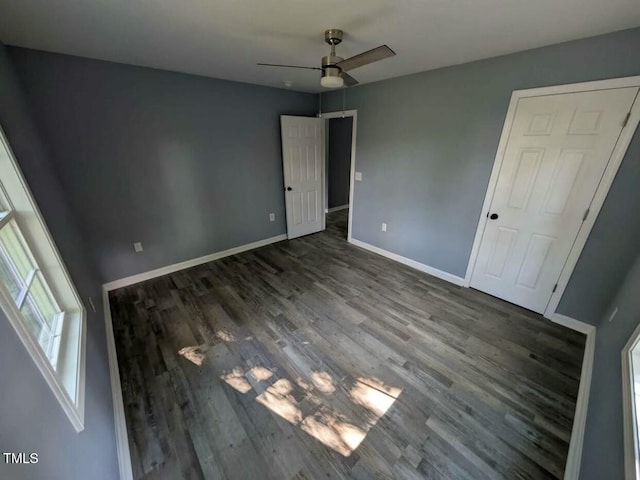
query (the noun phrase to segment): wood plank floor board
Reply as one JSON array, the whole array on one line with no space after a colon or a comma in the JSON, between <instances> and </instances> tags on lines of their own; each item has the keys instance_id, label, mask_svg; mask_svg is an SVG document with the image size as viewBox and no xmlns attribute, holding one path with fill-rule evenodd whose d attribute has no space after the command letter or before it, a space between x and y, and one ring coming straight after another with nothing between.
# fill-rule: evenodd
<instances>
[{"instance_id":1,"label":"wood plank floor board","mask_svg":"<svg viewBox=\"0 0 640 480\"><path fill-rule=\"evenodd\" d=\"M423 480L426 478L430 478L432 477L427 477L417 470L419 462L414 466L404 455L394 465L394 478L401 478L407 480ZM419 461L422 461L421 456Z\"/></svg>"},{"instance_id":2,"label":"wood plank floor board","mask_svg":"<svg viewBox=\"0 0 640 480\"><path fill-rule=\"evenodd\" d=\"M453 418L458 417L462 419L477 432L487 432L501 440L497 445L503 445L502 449L508 452L513 449L529 459L543 470L548 471L547 475L551 474L557 476L552 472L557 470L557 465L554 465L556 455L546 455L544 449L522 430L513 428L505 419L511 410L503 408L498 410L475 395L469 395L461 396L452 394L447 398L449 402L441 402L435 408L440 412L445 411ZM536 478L550 478L544 476ZM505 444L509 448L504 448Z\"/></svg>"},{"instance_id":3,"label":"wood plank floor board","mask_svg":"<svg viewBox=\"0 0 640 480\"><path fill-rule=\"evenodd\" d=\"M526 370L532 370L532 363L527 364L524 372L513 369L513 364L506 366L502 363L496 362L484 353L470 350L467 355L456 355L452 347L442 342L436 336L430 336L427 341L422 341L417 337L413 337L412 341L419 344L426 355L448 367L456 366L456 373L463 377L465 381L473 383L481 382L490 377L493 381L487 391L491 391L503 398L504 402L516 408L530 409L531 405L526 398L522 398L518 391L513 389L513 385L535 381L526 376ZM538 390L547 390L552 391L556 384L560 384L562 391L556 392L562 394L568 389L569 395L577 394L577 388L573 388L574 381L567 379L563 384L554 379L554 376L550 375L542 380L536 386Z\"/></svg>"},{"instance_id":4,"label":"wood plank floor board","mask_svg":"<svg viewBox=\"0 0 640 480\"><path fill-rule=\"evenodd\" d=\"M544 466L535 462L527 452L530 447L527 443L519 439L496 417L486 415L478 411L468 410L468 413L459 414L455 403L451 404L441 404L434 415L443 421L451 431L455 432L458 439L477 456L482 459L489 465L493 465L497 476L501 475L507 478L514 478L537 479L551 478L550 474ZM488 418L493 418L495 423L488 423ZM467 403L474 404L472 400Z\"/></svg>"},{"instance_id":5,"label":"wood plank floor board","mask_svg":"<svg viewBox=\"0 0 640 480\"><path fill-rule=\"evenodd\" d=\"M279 243L184 270L109 293L135 480L170 479L436 479L541 479L562 478L573 421L585 337L513 305L477 291L460 287L350 245L345 241L348 210L329 214L326 232Z\"/></svg>"},{"instance_id":6,"label":"wood plank floor board","mask_svg":"<svg viewBox=\"0 0 640 480\"><path fill-rule=\"evenodd\" d=\"M469 451L463 453L452 445L433 428L434 423L431 417L425 426L425 428L428 434L421 451L423 458L427 459L433 466L448 478L452 478L470 480L489 480L499 478L494 469L492 469ZM482 470L491 470L489 476Z\"/></svg>"},{"instance_id":7,"label":"wood plank floor board","mask_svg":"<svg viewBox=\"0 0 640 480\"><path fill-rule=\"evenodd\" d=\"M463 355L456 356L450 355L451 351L444 350L433 336L430 343L420 345L421 348L408 349L404 352L406 356L411 356L414 364L427 365L436 371L442 377L450 379L453 383L465 385L475 385L488 397L495 398L494 402L529 413L532 418L535 413L529 407L526 399L521 398L512 389L513 381L520 381L515 377L504 377L487 366L485 370L479 370L477 359L473 361ZM486 371L493 381L488 386L486 382L487 377ZM400 344L396 348L406 348L406 345ZM389 343L393 342L393 338L388 338Z\"/></svg>"}]
</instances>

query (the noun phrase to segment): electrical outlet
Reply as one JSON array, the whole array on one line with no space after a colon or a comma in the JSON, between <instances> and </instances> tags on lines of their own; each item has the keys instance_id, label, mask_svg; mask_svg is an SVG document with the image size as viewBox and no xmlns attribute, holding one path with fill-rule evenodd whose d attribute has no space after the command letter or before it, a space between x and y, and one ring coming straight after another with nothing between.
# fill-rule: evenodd
<instances>
[{"instance_id":1,"label":"electrical outlet","mask_svg":"<svg viewBox=\"0 0 640 480\"><path fill-rule=\"evenodd\" d=\"M143 251L143 247L141 242L136 242L133 244L135 252L137 252L138 253Z\"/></svg>"},{"instance_id":2,"label":"electrical outlet","mask_svg":"<svg viewBox=\"0 0 640 480\"><path fill-rule=\"evenodd\" d=\"M270 212L269 217L270 222L274 222L275 220L275 213L271 213Z\"/></svg>"},{"instance_id":3,"label":"electrical outlet","mask_svg":"<svg viewBox=\"0 0 640 480\"><path fill-rule=\"evenodd\" d=\"M381 227L381 231L386 232L387 230L387 225L386 223L382 223Z\"/></svg>"},{"instance_id":4,"label":"electrical outlet","mask_svg":"<svg viewBox=\"0 0 640 480\"><path fill-rule=\"evenodd\" d=\"M355 181L362 181L362 172L357 172L356 170L355 175Z\"/></svg>"},{"instance_id":5,"label":"electrical outlet","mask_svg":"<svg viewBox=\"0 0 640 480\"><path fill-rule=\"evenodd\" d=\"M610 323L613 320L616 315L618 311L618 307L616 306L613 310L608 320Z\"/></svg>"}]
</instances>

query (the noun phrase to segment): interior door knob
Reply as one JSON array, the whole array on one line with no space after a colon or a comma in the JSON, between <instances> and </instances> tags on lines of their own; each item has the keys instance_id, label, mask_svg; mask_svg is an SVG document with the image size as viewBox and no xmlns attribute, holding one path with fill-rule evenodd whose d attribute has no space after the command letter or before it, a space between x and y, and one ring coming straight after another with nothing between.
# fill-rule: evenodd
<instances>
[{"instance_id":1,"label":"interior door knob","mask_svg":"<svg viewBox=\"0 0 640 480\"><path fill-rule=\"evenodd\" d=\"M495 220L499 218L499 215L496 213L492 213L494 214L491 214L489 218L492 220Z\"/></svg>"},{"instance_id":2,"label":"interior door knob","mask_svg":"<svg viewBox=\"0 0 640 480\"><path fill-rule=\"evenodd\" d=\"M292 187L287 187L287 191L292 191L293 190Z\"/></svg>"}]
</instances>

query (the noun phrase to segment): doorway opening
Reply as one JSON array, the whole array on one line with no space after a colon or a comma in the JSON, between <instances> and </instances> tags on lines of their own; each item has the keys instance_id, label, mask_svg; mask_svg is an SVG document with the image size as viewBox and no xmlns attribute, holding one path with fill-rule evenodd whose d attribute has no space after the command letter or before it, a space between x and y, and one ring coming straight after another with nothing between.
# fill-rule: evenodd
<instances>
[{"instance_id":1,"label":"doorway opening","mask_svg":"<svg viewBox=\"0 0 640 480\"><path fill-rule=\"evenodd\" d=\"M324 113L317 117L281 116L281 125L284 186L287 228L287 238L291 239L325 230L328 214L334 214L331 219L342 216L346 222L339 222L344 233L336 232L351 242L351 230L353 214L353 198L355 171L355 149L357 126L357 110ZM332 143L332 152L330 160L328 153L330 142ZM329 128L334 129L333 140L330 139ZM330 125L332 119L344 120ZM328 205L331 190L331 207Z\"/></svg>"},{"instance_id":2,"label":"doorway opening","mask_svg":"<svg viewBox=\"0 0 640 480\"><path fill-rule=\"evenodd\" d=\"M344 111L321 114L325 121L325 185L324 189L326 225L328 229L335 230L337 235L345 239L349 239L351 234L352 200L355 160L355 141L356 111Z\"/></svg>"}]
</instances>

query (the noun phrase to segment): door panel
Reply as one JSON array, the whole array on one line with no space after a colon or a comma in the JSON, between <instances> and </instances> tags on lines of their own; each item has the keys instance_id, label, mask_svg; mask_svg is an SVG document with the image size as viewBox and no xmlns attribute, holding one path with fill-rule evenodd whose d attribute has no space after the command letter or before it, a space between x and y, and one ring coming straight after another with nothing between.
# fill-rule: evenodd
<instances>
[{"instance_id":1,"label":"door panel","mask_svg":"<svg viewBox=\"0 0 640 480\"><path fill-rule=\"evenodd\" d=\"M537 176L544 150L540 149L534 150L524 150L520 152L520 156L509 196L508 207L515 209L526 210L532 190L534 184Z\"/></svg>"},{"instance_id":2,"label":"door panel","mask_svg":"<svg viewBox=\"0 0 640 480\"><path fill-rule=\"evenodd\" d=\"M516 281L516 285L532 289L536 288L550 251L553 243L557 238L540 234L532 234L529 245L526 251L522 265Z\"/></svg>"},{"instance_id":3,"label":"door panel","mask_svg":"<svg viewBox=\"0 0 640 480\"><path fill-rule=\"evenodd\" d=\"M322 192L323 174L323 135L324 123L322 119L310 117L281 116L282 147L283 153L283 165L288 238L294 238L323 230Z\"/></svg>"},{"instance_id":4,"label":"door panel","mask_svg":"<svg viewBox=\"0 0 640 480\"><path fill-rule=\"evenodd\" d=\"M501 227L497 228L497 234L493 246L491 256L487 264L486 275L489 275L495 278L502 278L506 263L509 257L518 232L512 229Z\"/></svg>"},{"instance_id":5,"label":"door panel","mask_svg":"<svg viewBox=\"0 0 640 480\"><path fill-rule=\"evenodd\" d=\"M498 215L497 219L487 221L471 280L471 286L540 313L544 311L570 251L623 126L624 119L630 110L638 91L636 87L525 98L519 99L489 213Z\"/></svg>"},{"instance_id":6,"label":"door panel","mask_svg":"<svg viewBox=\"0 0 640 480\"><path fill-rule=\"evenodd\" d=\"M543 212L548 215L563 215L568 202L574 193L574 188L585 158L585 152L575 151L565 151L560 154L557 168L550 186L548 195Z\"/></svg>"}]
</instances>

